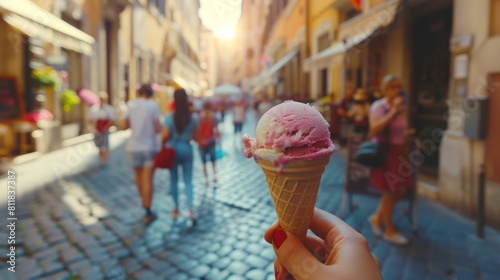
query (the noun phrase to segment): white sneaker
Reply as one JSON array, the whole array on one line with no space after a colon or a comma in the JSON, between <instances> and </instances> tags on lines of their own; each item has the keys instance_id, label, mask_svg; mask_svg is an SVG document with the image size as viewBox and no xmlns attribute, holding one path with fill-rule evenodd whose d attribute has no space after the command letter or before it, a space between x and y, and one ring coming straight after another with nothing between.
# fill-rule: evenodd
<instances>
[{"instance_id":1,"label":"white sneaker","mask_svg":"<svg viewBox=\"0 0 500 280\"><path fill-rule=\"evenodd\" d=\"M403 245L407 245L409 242L409 240L405 237L399 233L393 236L389 236L385 234L383 234L383 239L388 242L394 245L402 246Z\"/></svg>"},{"instance_id":2,"label":"white sneaker","mask_svg":"<svg viewBox=\"0 0 500 280\"><path fill-rule=\"evenodd\" d=\"M381 227L374 224L372 221L373 216L369 216L371 217L368 217L368 223L370 224L372 231L375 237L382 237L383 233Z\"/></svg>"}]
</instances>

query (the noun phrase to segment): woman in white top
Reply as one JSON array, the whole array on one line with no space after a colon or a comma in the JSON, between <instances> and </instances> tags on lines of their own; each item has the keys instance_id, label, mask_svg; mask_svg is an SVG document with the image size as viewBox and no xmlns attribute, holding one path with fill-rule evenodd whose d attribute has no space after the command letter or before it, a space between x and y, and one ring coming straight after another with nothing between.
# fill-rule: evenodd
<instances>
[{"instance_id":1,"label":"woman in white top","mask_svg":"<svg viewBox=\"0 0 500 280\"><path fill-rule=\"evenodd\" d=\"M241 99L237 99L239 100L236 100L232 108L232 114L233 118L234 130L235 134L241 133L243 124L246 118L246 109Z\"/></svg>"},{"instance_id":2,"label":"woman in white top","mask_svg":"<svg viewBox=\"0 0 500 280\"><path fill-rule=\"evenodd\" d=\"M138 98L127 103L128 109L126 116L125 128L131 128L132 132L131 136L128 140L126 148L129 162L133 166L135 178L135 182L142 199L143 206L146 212L144 220L146 224L150 223L157 217L151 210L151 205L153 190L153 161L159 146L157 139L157 135L161 130L159 118L161 114L157 103L151 99L153 91L150 85L146 84L141 86Z\"/></svg>"}]
</instances>

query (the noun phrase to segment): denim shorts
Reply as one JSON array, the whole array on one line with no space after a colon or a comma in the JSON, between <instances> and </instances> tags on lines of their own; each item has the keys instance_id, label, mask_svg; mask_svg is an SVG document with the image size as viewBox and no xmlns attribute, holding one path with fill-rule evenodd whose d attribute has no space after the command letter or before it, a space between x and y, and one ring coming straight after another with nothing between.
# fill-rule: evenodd
<instances>
[{"instance_id":1,"label":"denim shorts","mask_svg":"<svg viewBox=\"0 0 500 280\"><path fill-rule=\"evenodd\" d=\"M204 147L200 147L199 150L201 158L203 164L206 164L207 160L207 156L208 156L210 161L213 162L215 162L215 148L216 144L215 141L211 142L211 143Z\"/></svg>"},{"instance_id":2,"label":"denim shorts","mask_svg":"<svg viewBox=\"0 0 500 280\"><path fill-rule=\"evenodd\" d=\"M94 138L93 140L96 146L101 149L104 148L109 149L109 132L104 132L100 133L96 133L94 134Z\"/></svg>"},{"instance_id":3,"label":"denim shorts","mask_svg":"<svg viewBox=\"0 0 500 280\"><path fill-rule=\"evenodd\" d=\"M148 151L135 151L133 152L128 152L127 156L128 160L129 163L134 167L141 167L152 166L153 164L154 158L157 153L158 152Z\"/></svg>"}]
</instances>

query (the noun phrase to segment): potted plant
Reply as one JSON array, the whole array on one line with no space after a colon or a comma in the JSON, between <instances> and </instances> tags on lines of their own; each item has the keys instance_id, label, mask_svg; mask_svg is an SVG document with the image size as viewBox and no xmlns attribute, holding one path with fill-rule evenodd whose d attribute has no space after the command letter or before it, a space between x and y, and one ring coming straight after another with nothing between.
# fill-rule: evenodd
<instances>
[{"instance_id":1,"label":"potted plant","mask_svg":"<svg viewBox=\"0 0 500 280\"><path fill-rule=\"evenodd\" d=\"M74 90L69 89L65 89L61 94L60 99L62 103L63 107L63 109L65 112L69 112L71 110L72 106L77 105L80 103L80 98Z\"/></svg>"},{"instance_id":2,"label":"potted plant","mask_svg":"<svg viewBox=\"0 0 500 280\"><path fill-rule=\"evenodd\" d=\"M53 67L47 66L46 66L38 68L32 70L32 78L36 81L39 86L39 87L46 88L50 88L56 90L61 86L62 81L57 72Z\"/></svg>"}]
</instances>

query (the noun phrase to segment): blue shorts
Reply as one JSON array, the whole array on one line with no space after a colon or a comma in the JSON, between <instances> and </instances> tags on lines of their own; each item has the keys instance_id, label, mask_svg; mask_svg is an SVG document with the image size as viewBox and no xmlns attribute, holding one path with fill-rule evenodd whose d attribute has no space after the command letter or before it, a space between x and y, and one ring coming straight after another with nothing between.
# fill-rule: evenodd
<instances>
[{"instance_id":1,"label":"blue shorts","mask_svg":"<svg viewBox=\"0 0 500 280\"><path fill-rule=\"evenodd\" d=\"M152 166L154 161L155 156L158 152L148 151L136 151L134 152L128 152L127 154L128 162L134 167L143 167Z\"/></svg>"},{"instance_id":2,"label":"blue shorts","mask_svg":"<svg viewBox=\"0 0 500 280\"><path fill-rule=\"evenodd\" d=\"M94 138L93 140L95 144L98 148L103 149L101 148L109 149L109 132L103 132L101 133L96 133L94 134Z\"/></svg>"},{"instance_id":3,"label":"blue shorts","mask_svg":"<svg viewBox=\"0 0 500 280\"><path fill-rule=\"evenodd\" d=\"M202 162L204 165L207 161L207 156L208 156L211 162L215 162L215 148L216 144L215 141L211 142L211 143L204 147L200 147L199 149Z\"/></svg>"}]
</instances>

